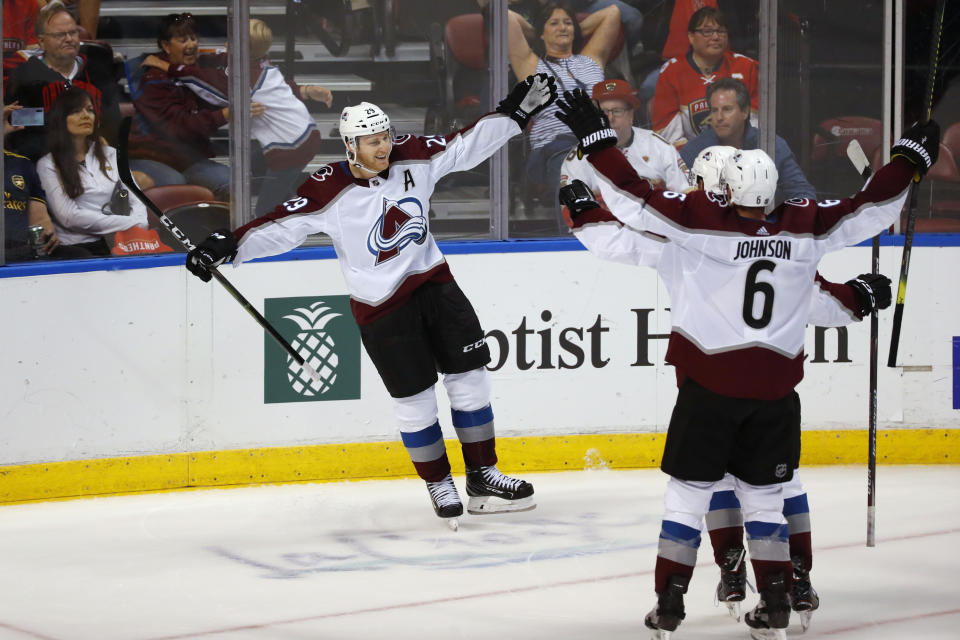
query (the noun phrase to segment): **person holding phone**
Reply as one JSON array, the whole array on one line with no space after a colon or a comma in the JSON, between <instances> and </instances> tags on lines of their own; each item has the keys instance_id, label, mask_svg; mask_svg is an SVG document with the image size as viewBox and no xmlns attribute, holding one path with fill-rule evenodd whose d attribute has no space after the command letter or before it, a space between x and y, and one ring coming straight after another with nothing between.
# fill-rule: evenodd
<instances>
[{"instance_id":1,"label":"person holding phone","mask_svg":"<svg viewBox=\"0 0 960 640\"><path fill-rule=\"evenodd\" d=\"M4 149L4 199L5 259L7 263L25 261L41 258L74 258L89 257L90 253L80 248L62 245L48 211L45 194L34 165L28 158ZM22 128L12 124L11 117L23 108L18 104L14 103L3 108L3 137ZM29 228L38 226L43 228L40 237L42 244L38 246L31 243Z\"/></svg>"},{"instance_id":2,"label":"person holding phone","mask_svg":"<svg viewBox=\"0 0 960 640\"><path fill-rule=\"evenodd\" d=\"M65 5L59 0L53 0L40 10L36 28L37 37L42 51L14 69L10 76L8 100L17 102L25 108L41 109L48 114L58 96L69 87L79 87L90 95L105 137L111 144L115 142L120 120L119 101L119 87L112 77L112 70L104 65L91 64L80 51L80 32L77 23ZM8 148L36 162L46 151L46 126L26 126L12 134L7 142Z\"/></svg>"}]
</instances>

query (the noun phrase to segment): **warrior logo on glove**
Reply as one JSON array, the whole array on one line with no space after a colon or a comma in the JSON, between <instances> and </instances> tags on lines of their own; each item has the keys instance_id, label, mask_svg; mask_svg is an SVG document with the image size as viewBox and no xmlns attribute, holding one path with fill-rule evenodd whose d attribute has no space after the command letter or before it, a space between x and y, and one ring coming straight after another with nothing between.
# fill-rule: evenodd
<instances>
[{"instance_id":1,"label":"warrior logo on glove","mask_svg":"<svg viewBox=\"0 0 960 640\"><path fill-rule=\"evenodd\" d=\"M576 89L571 92L565 91L562 98L557 100L557 105L560 111L555 114L579 138L578 157L609 147L615 146L617 142L617 136L615 130L611 128L607 117L582 89Z\"/></svg>"}]
</instances>

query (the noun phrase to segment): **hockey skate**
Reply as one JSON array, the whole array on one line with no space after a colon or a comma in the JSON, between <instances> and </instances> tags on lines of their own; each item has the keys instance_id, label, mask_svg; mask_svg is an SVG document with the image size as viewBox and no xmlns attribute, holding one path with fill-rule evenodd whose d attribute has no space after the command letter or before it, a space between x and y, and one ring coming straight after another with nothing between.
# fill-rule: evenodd
<instances>
[{"instance_id":1,"label":"hockey skate","mask_svg":"<svg viewBox=\"0 0 960 640\"><path fill-rule=\"evenodd\" d=\"M532 484L503 474L493 465L473 469L467 468L466 473L467 480L466 490L469 497L467 511L475 515L492 513L525 511L534 509L536 505L532 497L534 492Z\"/></svg>"},{"instance_id":2,"label":"hockey skate","mask_svg":"<svg viewBox=\"0 0 960 640\"><path fill-rule=\"evenodd\" d=\"M463 514L463 506L451 474L448 473L444 479L437 482L426 482L427 488L431 498L436 515L445 520L447 524L453 531L457 531L459 527L458 517Z\"/></svg>"},{"instance_id":3,"label":"hockey skate","mask_svg":"<svg viewBox=\"0 0 960 640\"><path fill-rule=\"evenodd\" d=\"M738 623L741 618L741 602L745 599L746 591L746 568L744 563L745 551L742 547L728 549L724 554L724 558L721 567L721 575L716 591L716 602L725 604L729 613Z\"/></svg>"},{"instance_id":4,"label":"hockey skate","mask_svg":"<svg viewBox=\"0 0 960 640\"><path fill-rule=\"evenodd\" d=\"M772 578L767 588L760 591L761 599L755 608L743 617L750 630L751 637L755 640L786 640L786 629L789 623L790 609L790 599L787 592L783 575L777 575Z\"/></svg>"},{"instance_id":5,"label":"hockey skate","mask_svg":"<svg viewBox=\"0 0 960 640\"><path fill-rule=\"evenodd\" d=\"M793 566L792 609L798 613L803 633L807 630L810 624L813 612L819 608L819 598L817 593L810 584L809 571L805 569L799 557L795 556L792 558Z\"/></svg>"},{"instance_id":6,"label":"hockey skate","mask_svg":"<svg viewBox=\"0 0 960 640\"><path fill-rule=\"evenodd\" d=\"M651 640L669 640L671 636L685 616L683 596L687 591L690 578L677 575L670 575L667 580L666 588L662 593L658 593L658 603L646 616L644 622L647 628L651 630Z\"/></svg>"}]
</instances>

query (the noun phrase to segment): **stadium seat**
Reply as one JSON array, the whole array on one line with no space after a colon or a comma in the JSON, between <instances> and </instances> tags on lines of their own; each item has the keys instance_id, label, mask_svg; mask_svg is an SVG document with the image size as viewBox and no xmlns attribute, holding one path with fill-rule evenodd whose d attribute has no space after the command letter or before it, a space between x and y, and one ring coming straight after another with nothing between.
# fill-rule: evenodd
<instances>
[{"instance_id":1,"label":"stadium seat","mask_svg":"<svg viewBox=\"0 0 960 640\"><path fill-rule=\"evenodd\" d=\"M942 138L942 144L948 148L952 154L955 161L960 162L960 122L956 122L948 126L944 131Z\"/></svg>"},{"instance_id":2,"label":"stadium seat","mask_svg":"<svg viewBox=\"0 0 960 640\"><path fill-rule=\"evenodd\" d=\"M205 202L213 202L217 200L211 190L203 186L186 184L187 185L174 185L156 186L145 190L144 194L165 213L175 208Z\"/></svg>"},{"instance_id":3,"label":"stadium seat","mask_svg":"<svg viewBox=\"0 0 960 640\"><path fill-rule=\"evenodd\" d=\"M847 146L851 140L857 139L868 158L872 157L877 148L881 147L883 130L881 120L860 116L844 116L823 120L816 129L813 138L813 147L811 153L811 159L815 161L822 161L828 158L845 158Z\"/></svg>"}]
</instances>

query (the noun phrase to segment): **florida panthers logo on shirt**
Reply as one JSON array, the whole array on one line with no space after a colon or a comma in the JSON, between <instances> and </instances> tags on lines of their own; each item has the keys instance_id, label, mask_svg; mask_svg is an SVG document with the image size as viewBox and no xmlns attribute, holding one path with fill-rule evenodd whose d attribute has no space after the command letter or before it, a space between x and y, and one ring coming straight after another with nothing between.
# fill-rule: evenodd
<instances>
[{"instance_id":1,"label":"florida panthers logo on shirt","mask_svg":"<svg viewBox=\"0 0 960 640\"><path fill-rule=\"evenodd\" d=\"M383 198L383 213L379 217L368 235L368 249L376 258L375 264L378 265L398 255L401 250L412 242L423 244L427 234L427 220L423 213L423 207L419 200L411 196L395 201Z\"/></svg>"}]
</instances>

